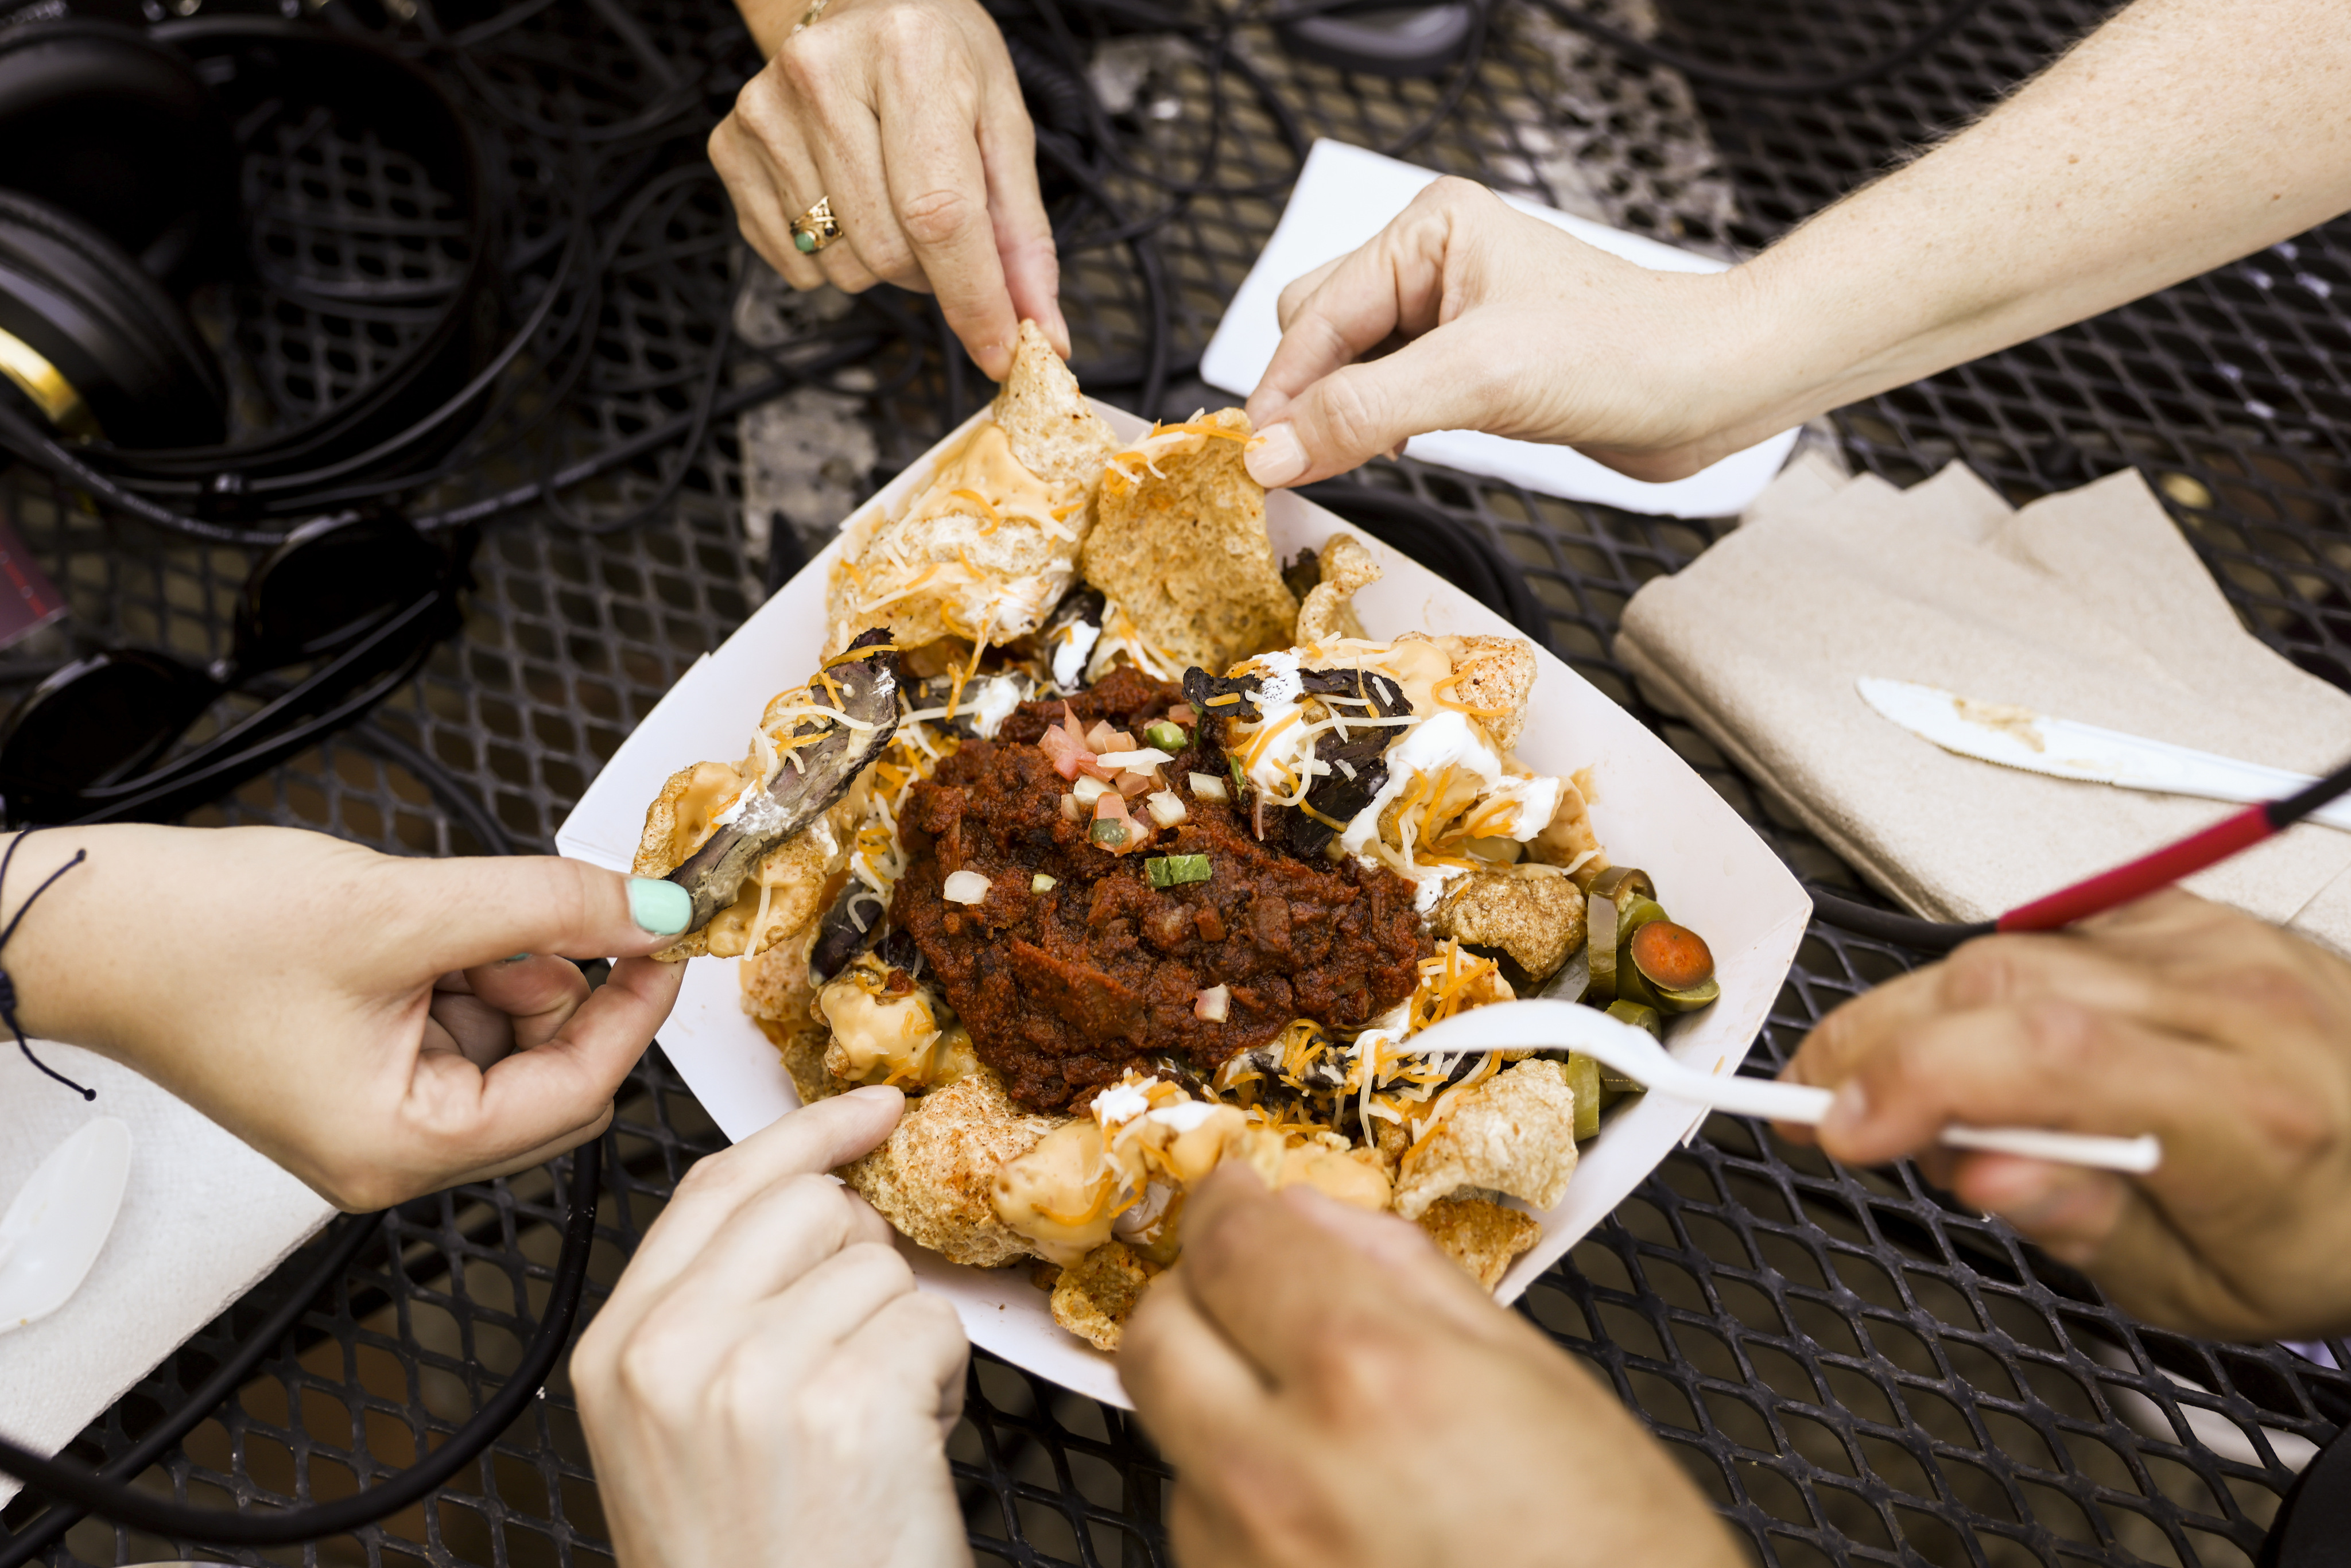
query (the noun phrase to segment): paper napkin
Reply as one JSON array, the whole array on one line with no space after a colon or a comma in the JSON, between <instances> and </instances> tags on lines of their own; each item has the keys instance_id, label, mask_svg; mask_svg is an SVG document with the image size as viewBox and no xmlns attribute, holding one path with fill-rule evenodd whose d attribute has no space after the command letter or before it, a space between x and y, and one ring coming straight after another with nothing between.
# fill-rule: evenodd
<instances>
[{"instance_id":1,"label":"paper napkin","mask_svg":"<svg viewBox=\"0 0 2351 1568\"><path fill-rule=\"evenodd\" d=\"M2015 509L1959 465L1906 492L1871 476L1843 482L1805 461L1757 501L1742 525L1678 574L1646 584L1629 604L1615 651L1660 706L1686 716L1868 878L1913 910L1933 918L1979 921L2152 850L2242 808L2028 774L1948 753L1876 714L1855 692L1856 676L1885 676L2304 773L2329 772L2351 748L2351 696L2295 667L2252 637L2159 503L2135 470ZM2191 879L2184 885L2351 952L2351 833L2306 824Z\"/></svg>"},{"instance_id":2,"label":"paper napkin","mask_svg":"<svg viewBox=\"0 0 2351 1568\"><path fill-rule=\"evenodd\" d=\"M295 1177L183 1103L125 1067L71 1046L34 1042L45 1062L99 1093L90 1103L38 1072L7 1040L0 1042L0 1207L16 1194L41 1161L85 1122L110 1115L126 1122L134 1139L129 1181L113 1231L79 1290L53 1315L0 1336L0 1434L43 1453L56 1453L161 1361L259 1281L332 1217L332 1207ZM20 1482L0 1475L0 1505L20 1490Z\"/></svg>"}]
</instances>

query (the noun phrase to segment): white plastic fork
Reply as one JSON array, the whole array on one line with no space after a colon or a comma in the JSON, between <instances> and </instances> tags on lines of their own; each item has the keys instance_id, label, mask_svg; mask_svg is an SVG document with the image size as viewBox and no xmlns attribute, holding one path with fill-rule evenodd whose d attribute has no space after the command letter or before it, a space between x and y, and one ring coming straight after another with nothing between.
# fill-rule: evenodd
<instances>
[{"instance_id":1,"label":"white plastic fork","mask_svg":"<svg viewBox=\"0 0 2351 1568\"><path fill-rule=\"evenodd\" d=\"M1399 1049L1415 1055L1452 1055L1503 1050L1572 1051L1584 1054L1661 1094L1724 1111L1803 1124L1821 1123L1834 1097L1828 1089L1747 1077L1700 1072L1677 1061L1647 1032L1586 1006L1555 1000L1528 999L1473 1009L1416 1034ZM1946 1145L2136 1174L2153 1172L2162 1161L2160 1142L2153 1134L2128 1138L2023 1128L1978 1128L1947 1124L1938 1138Z\"/></svg>"}]
</instances>

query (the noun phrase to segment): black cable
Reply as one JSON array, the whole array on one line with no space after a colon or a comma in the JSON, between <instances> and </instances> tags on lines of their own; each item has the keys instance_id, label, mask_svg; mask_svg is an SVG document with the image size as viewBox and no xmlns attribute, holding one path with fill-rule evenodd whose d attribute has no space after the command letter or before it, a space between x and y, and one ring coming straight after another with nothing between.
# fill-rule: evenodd
<instances>
[{"instance_id":1,"label":"black cable","mask_svg":"<svg viewBox=\"0 0 2351 1568\"><path fill-rule=\"evenodd\" d=\"M1335 513L1433 570L1502 616L1544 650L1557 653L1550 634L1549 613L1528 581L1525 572L1501 554L1478 529L1443 508L1416 497L1339 478L1300 486L1299 494Z\"/></svg>"},{"instance_id":2,"label":"black cable","mask_svg":"<svg viewBox=\"0 0 2351 1568\"><path fill-rule=\"evenodd\" d=\"M120 1484L137 1477L234 1395L261 1360L278 1345L315 1299L342 1277L354 1260L381 1231L381 1213L350 1218L317 1263L294 1285L279 1306L172 1412L154 1425L134 1445L94 1472L98 1479ZM53 1506L0 1542L0 1568L21 1568L89 1511L68 1502Z\"/></svg>"},{"instance_id":3,"label":"black cable","mask_svg":"<svg viewBox=\"0 0 2351 1568\"><path fill-rule=\"evenodd\" d=\"M509 856L524 852L506 828L473 791L425 752L381 727L371 716L353 726L346 737L365 750L415 775L437 799L444 810L462 820L485 847L496 854ZM535 847L533 852L549 852Z\"/></svg>"},{"instance_id":4,"label":"black cable","mask_svg":"<svg viewBox=\"0 0 2351 1568\"><path fill-rule=\"evenodd\" d=\"M1946 954L1970 939L1993 934L1997 928L1993 921L1964 924L1931 921L1864 904L1807 885L1817 920L1848 932L1925 952Z\"/></svg>"},{"instance_id":5,"label":"black cable","mask_svg":"<svg viewBox=\"0 0 2351 1568\"><path fill-rule=\"evenodd\" d=\"M564 1349L577 1316L593 1241L601 1164L601 1139L593 1139L574 1150L569 1207L548 1306L517 1368L488 1402L426 1458L386 1481L336 1501L260 1513L186 1506L68 1462L53 1460L0 1438L0 1469L102 1517L176 1541L256 1547L295 1545L353 1531L421 1501L480 1455L534 1400Z\"/></svg>"},{"instance_id":6,"label":"black cable","mask_svg":"<svg viewBox=\"0 0 2351 1568\"><path fill-rule=\"evenodd\" d=\"M1621 54L1677 71L1692 81L1753 96L1809 97L1835 93L1874 80L1916 60L1938 45L1981 7L1985 0L1954 0L1918 34L1880 57L1840 72L1817 78L1766 77L1729 69L1650 42L1600 20L1560 0L1534 0L1556 20Z\"/></svg>"}]
</instances>

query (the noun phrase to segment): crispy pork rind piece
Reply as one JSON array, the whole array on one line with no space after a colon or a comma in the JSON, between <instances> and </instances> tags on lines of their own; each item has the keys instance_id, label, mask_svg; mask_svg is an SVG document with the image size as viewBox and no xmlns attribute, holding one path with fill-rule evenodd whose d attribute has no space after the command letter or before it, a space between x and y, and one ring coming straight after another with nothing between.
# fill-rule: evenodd
<instances>
[{"instance_id":1,"label":"crispy pork rind piece","mask_svg":"<svg viewBox=\"0 0 2351 1568\"><path fill-rule=\"evenodd\" d=\"M1352 595L1383 577L1384 571L1366 548L1350 534L1334 534L1319 551L1320 581L1304 597L1294 628L1294 642L1301 647L1341 637L1369 640L1352 605Z\"/></svg>"},{"instance_id":2,"label":"crispy pork rind piece","mask_svg":"<svg viewBox=\"0 0 2351 1568\"><path fill-rule=\"evenodd\" d=\"M1583 945L1585 937L1585 896L1562 869L1532 861L1514 864L1481 866L1448 883L1430 918L1431 934L1472 946L1503 952L1536 980L1546 978Z\"/></svg>"},{"instance_id":3,"label":"crispy pork rind piece","mask_svg":"<svg viewBox=\"0 0 2351 1568\"><path fill-rule=\"evenodd\" d=\"M1420 1216L1417 1222L1442 1251L1489 1293L1499 1287L1511 1262L1538 1241L1542 1232L1541 1224L1526 1213L1484 1198L1437 1199Z\"/></svg>"},{"instance_id":4,"label":"crispy pork rind piece","mask_svg":"<svg viewBox=\"0 0 2351 1568\"><path fill-rule=\"evenodd\" d=\"M1051 1290L1050 1306L1055 1322L1107 1353L1118 1349L1124 1324L1139 1302L1149 1281L1160 1270L1120 1241L1113 1240L1091 1251L1076 1267L1061 1270Z\"/></svg>"},{"instance_id":5,"label":"crispy pork rind piece","mask_svg":"<svg viewBox=\"0 0 2351 1568\"><path fill-rule=\"evenodd\" d=\"M1443 683L1439 699L1473 711L1497 748L1508 753L1523 731L1528 703L1539 667L1532 643L1521 638L1483 635L1428 637L1425 632L1406 632L1397 641L1421 640L1432 642L1446 653L1453 667L1452 678Z\"/></svg>"},{"instance_id":6,"label":"crispy pork rind piece","mask_svg":"<svg viewBox=\"0 0 2351 1568\"><path fill-rule=\"evenodd\" d=\"M1395 1186L1395 1210L1407 1219L1418 1219L1436 1201L1460 1194L1464 1188L1499 1191L1546 1211L1560 1203L1577 1161L1573 1137L1574 1097L1560 1062L1532 1059L1512 1066L1488 1082L1466 1091L1429 1142L1402 1162Z\"/></svg>"},{"instance_id":7,"label":"crispy pork rind piece","mask_svg":"<svg viewBox=\"0 0 2351 1568\"><path fill-rule=\"evenodd\" d=\"M1179 670L1196 664L1215 674L1261 652L1286 647L1299 612L1266 531L1264 491L1245 470L1241 438L1163 433L1113 458L1103 473L1094 527L1081 559L1084 579L1119 606L1149 645ZM1228 409L1196 422L1247 437L1251 425L1240 409Z\"/></svg>"},{"instance_id":8,"label":"crispy pork rind piece","mask_svg":"<svg viewBox=\"0 0 2351 1568\"><path fill-rule=\"evenodd\" d=\"M809 953L818 933L813 922L801 933L744 962L740 972L744 1009L778 1051L803 1104L842 1092L855 1086L828 1072L824 1063L831 1032L812 1009L815 992L810 982Z\"/></svg>"},{"instance_id":9,"label":"crispy pork rind piece","mask_svg":"<svg viewBox=\"0 0 2351 1568\"><path fill-rule=\"evenodd\" d=\"M990 1193L998 1166L1025 1154L1064 1119L1024 1113L1012 1103L994 1072L979 1071L911 1102L892 1134L875 1150L836 1172L904 1235L958 1263L991 1268L1038 1255L1034 1247L998 1220Z\"/></svg>"},{"instance_id":10,"label":"crispy pork rind piece","mask_svg":"<svg viewBox=\"0 0 2351 1568\"><path fill-rule=\"evenodd\" d=\"M1550 823L1526 846L1530 860L1568 869L1579 888L1588 889L1594 879L1611 864L1590 821L1588 769L1562 780L1560 800Z\"/></svg>"},{"instance_id":11,"label":"crispy pork rind piece","mask_svg":"<svg viewBox=\"0 0 2351 1568\"><path fill-rule=\"evenodd\" d=\"M827 654L837 653L863 627L884 623L900 649L920 648L951 636L1001 643L1035 632L1076 579L1079 549L1092 522L1094 485L1116 441L1034 324L1025 324L1011 370L993 406L993 419L943 461L932 483L894 519L873 514L851 525L829 588Z\"/></svg>"},{"instance_id":12,"label":"crispy pork rind piece","mask_svg":"<svg viewBox=\"0 0 2351 1568\"><path fill-rule=\"evenodd\" d=\"M1102 461L1116 449L1116 435L1087 402L1073 375L1033 321L1022 321L1010 369L994 406L994 420L1003 428L1014 456L1029 470L1050 484L1069 485L1090 492L1099 476Z\"/></svg>"}]
</instances>

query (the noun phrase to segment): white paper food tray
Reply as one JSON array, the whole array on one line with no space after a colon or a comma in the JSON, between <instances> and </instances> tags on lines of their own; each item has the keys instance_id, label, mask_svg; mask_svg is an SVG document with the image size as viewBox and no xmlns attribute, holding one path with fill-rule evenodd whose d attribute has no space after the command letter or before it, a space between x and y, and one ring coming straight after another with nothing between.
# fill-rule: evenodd
<instances>
[{"instance_id":1,"label":"white paper food tray","mask_svg":"<svg viewBox=\"0 0 2351 1568\"><path fill-rule=\"evenodd\" d=\"M1704 935L1717 957L1721 1000L1669 1025L1667 1044L1681 1061L1708 1071L1733 1071L1761 1027L1795 953L1811 907L1791 873L1728 804L1662 741L1556 658L1541 653L1530 719L1516 754L1536 772L1563 775L1589 766L1596 781L1592 820L1613 861L1649 870L1672 916ZM803 681L820 660L829 570L841 545L837 538L717 650L691 667L599 774L556 836L562 853L623 872L631 864L647 808L672 772L699 760L738 758L769 697ZM775 1049L741 1009L737 959L695 958L660 1044L730 1140L742 1140L798 1106L798 1096ZM974 1343L1008 1361L1092 1397L1128 1406L1112 1358L1058 1328L1023 1265L994 1270L958 1266L901 1240L924 1286L953 1300ZM1624 1104L1583 1153L1562 1205L1541 1216L1545 1235L1508 1273L1499 1295L1508 1301L1596 1225L1698 1124L1701 1108L1651 1094ZM1368 632L1380 639L1407 631L1515 635L1505 621L1407 558L1290 492L1268 496L1270 534L1284 557L1348 530L1375 555L1386 574L1353 600ZM895 478L851 519L883 507L894 516L925 486L940 454L988 415L984 411ZM1144 434L1146 422L1099 402L1094 405L1123 440Z\"/></svg>"}]
</instances>

